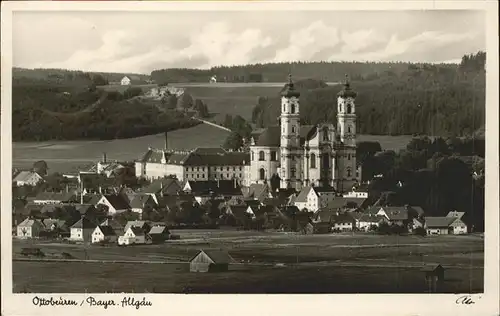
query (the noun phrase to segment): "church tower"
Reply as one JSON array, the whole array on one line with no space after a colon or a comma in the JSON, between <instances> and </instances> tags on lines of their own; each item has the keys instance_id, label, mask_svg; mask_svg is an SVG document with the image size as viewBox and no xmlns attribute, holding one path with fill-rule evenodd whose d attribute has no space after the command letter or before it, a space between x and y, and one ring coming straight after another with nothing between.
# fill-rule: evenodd
<instances>
[{"instance_id":1,"label":"church tower","mask_svg":"<svg viewBox=\"0 0 500 316\"><path fill-rule=\"evenodd\" d=\"M280 127L281 131L280 146L280 188L294 188L297 190L301 190L301 176L302 172L301 167L300 134L300 118L299 99L300 93L295 88L290 74L289 80L281 94L281 106Z\"/></svg>"},{"instance_id":2,"label":"church tower","mask_svg":"<svg viewBox=\"0 0 500 316\"><path fill-rule=\"evenodd\" d=\"M346 79L342 90L338 93L337 106L337 130L340 140L340 145L338 153L337 180L337 189L344 192L351 189L352 187L358 180L359 171L356 162L356 123L355 100L357 93L351 88L348 76L346 74Z\"/></svg>"}]
</instances>

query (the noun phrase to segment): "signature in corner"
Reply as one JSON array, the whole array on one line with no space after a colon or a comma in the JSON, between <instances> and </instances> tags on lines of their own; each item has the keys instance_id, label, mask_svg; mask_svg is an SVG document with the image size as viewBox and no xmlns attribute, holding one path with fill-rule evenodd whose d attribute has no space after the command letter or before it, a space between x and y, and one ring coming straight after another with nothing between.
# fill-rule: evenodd
<instances>
[{"instance_id":1,"label":"signature in corner","mask_svg":"<svg viewBox=\"0 0 500 316\"><path fill-rule=\"evenodd\" d=\"M460 296L456 301L456 304L467 305L475 304L475 303L470 295Z\"/></svg>"}]
</instances>

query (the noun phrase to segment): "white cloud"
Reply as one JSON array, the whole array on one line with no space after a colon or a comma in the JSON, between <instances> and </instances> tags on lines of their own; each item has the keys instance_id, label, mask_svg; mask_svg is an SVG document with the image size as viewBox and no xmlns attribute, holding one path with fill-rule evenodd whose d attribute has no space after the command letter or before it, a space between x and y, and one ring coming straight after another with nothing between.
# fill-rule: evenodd
<instances>
[{"instance_id":1,"label":"white cloud","mask_svg":"<svg viewBox=\"0 0 500 316\"><path fill-rule=\"evenodd\" d=\"M265 48L272 44L272 39L268 36L264 36L261 30L252 28L246 29L242 32L233 32L225 22L216 22L204 26L198 30L192 32L190 36L190 46L180 49L171 47L167 44L159 44L145 53L133 55L134 45L140 45L141 40L140 35L118 30L108 31L102 35L102 46L94 50L80 50L64 61L44 65L48 68L56 67L60 68L85 69L96 71L144 72L144 68L152 63L164 62L168 64L189 59L206 59L207 63L199 67L208 67L225 64L245 64L251 60L253 50ZM126 46L125 42L132 42L136 40L136 44Z\"/></svg>"},{"instance_id":2,"label":"white cloud","mask_svg":"<svg viewBox=\"0 0 500 316\"><path fill-rule=\"evenodd\" d=\"M312 23L308 26L297 31L294 31L290 34L288 46L277 51L274 60L277 61L282 61L309 60L319 51L330 48L333 48L338 45L340 41L338 29L327 25L321 20Z\"/></svg>"},{"instance_id":3,"label":"white cloud","mask_svg":"<svg viewBox=\"0 0 500 316\"><path fill-rule=\"evenodd\" d=\"M182 67L197 67L204 68L220 65L246 64L252 62L313 61L318 58L335 61L431 61L454 60L466 53L472 53L484 48L484 37L479 26L475 29L470 25L454 24L454 28L449 28L450 21L460 21L463 16L443 21L449 14L436 17L426 15L424 29L421 24L421 16L409 14L405 20L406 24L396 23L385 15L363 13L358 17L359 23L348 23L357 19L353 16L348 18L343 14L336 16L330 14L321 16L314 12L309 15L300 12L292 19L288 15L268 13L251 16L197 13L177 14L168 18L159 13L154 15L130 15L55 14L48 16L40 13L24 14L14 19L14 62L16 66L27 67L65 68L97 71L149 73L153 68ZM118 21L127 20L123 27Z\"/></svg>"}]
</instances>

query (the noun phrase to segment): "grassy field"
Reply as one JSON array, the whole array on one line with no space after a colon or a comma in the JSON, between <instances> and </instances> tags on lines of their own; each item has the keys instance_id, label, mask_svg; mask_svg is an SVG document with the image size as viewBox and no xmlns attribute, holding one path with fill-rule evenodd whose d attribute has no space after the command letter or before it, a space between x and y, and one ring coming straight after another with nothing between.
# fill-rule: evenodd
<instances>
[{"instance_id":1,"label":"grassy field","mask_svg":"<svg viewBox=\"0 0 500 316\"><path fill-rule=\"evenodd\" d=\"M282 84L276 85L263 85L259 86L249 85L242 86L236 85L225 86L222 84L217 86L210 86L206 85L200 86L184 86L187 92L197 99L201 99L208 107L210 112L215 115L213 119L218 122L223 122L225 115L228 114L234 116L239 115L248 121L251 121L253 108L255 107L259 96L275 96L279 94Z\"/></svg>"},{"instance_id":2,"label":"grassy field","mask_svg":"<svg viewBox=\"0 0 500 316\"><path fill-rule=\"evenodd\" d=\"M481 292L483 288L483 240L473 236L443 236L435 237L356 235L349 234L304 236L279 233L267 233L228 231L194 231L182 230L173 232L182 236L180 241L170 241L163 245L152 245L121 248L115 247L88 246L86 251L89 258L94 260L169 261L169 264L86 263L82 262L61 263L53 262L13 262L13 273L14 291L51 292L103 292L120 291L175 293L187 292L202 293L381 293L385 292L408 293L421 293L427 291L423 274L420 270L422 263L440 263L446 268L445 280L439 292ZM203 248L226 248L238 264L232 265L229 272L213 274L201 274L189 273L186 261ZM46 253L67 251L77 258L84 259L84 246L78 245L44 243L36 245ZM13 245L14 256L31 242L15 241ZM283 263L285 267L275 267L274 263ZM67 283L60 280L72 280Z\"/></svg>"},{"instance_id":3,"label":"grassy field","mask_svg":"<svg viewBox=\"0 0 500 316\"><path fill-rule=\"evenodd\" d=\"M65 141L33 142L13 143L13 167L22 168L30 168L34 161L41 160L47 161L51 172L69 172L74 170L79 167L88 165L96 161L102 157L103 152L106 152L109 160L132 160L140 158L147 151L148 147L159 148L164 148L164 138L163 134L158 134L128 139L122 139L106 141ZM217 147L223 144L223 143L229 132L206 124L200 124L191 128L178 130L169 132L168 137L169 147L179 149L192 149L198 147Z\"/></svg>"}]
</instances>

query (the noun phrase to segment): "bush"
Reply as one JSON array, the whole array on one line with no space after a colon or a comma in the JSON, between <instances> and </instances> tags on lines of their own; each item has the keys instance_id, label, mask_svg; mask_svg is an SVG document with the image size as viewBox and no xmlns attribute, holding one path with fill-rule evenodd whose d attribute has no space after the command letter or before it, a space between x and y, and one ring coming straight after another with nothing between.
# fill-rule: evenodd
<instances>
[{"instance_id":1,"label":"bush","mask_svg":"<svg viewBox=\"0 0 500 316\"><path fill-rule=\"evenodd\" d=\"M422 236L426 236L426 230L422 227L418 227L414 229L414 234L417 235Z\"/></svg>"}]
</instances>

